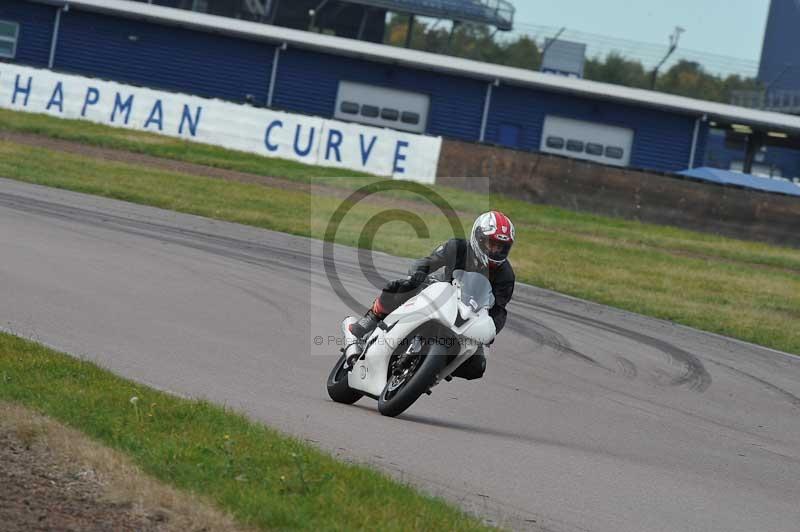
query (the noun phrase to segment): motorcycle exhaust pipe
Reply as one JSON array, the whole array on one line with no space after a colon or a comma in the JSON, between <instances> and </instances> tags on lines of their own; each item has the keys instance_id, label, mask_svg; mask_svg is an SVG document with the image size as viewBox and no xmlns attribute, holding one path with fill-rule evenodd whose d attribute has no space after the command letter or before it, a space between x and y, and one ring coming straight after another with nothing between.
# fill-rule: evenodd
<instances>
[{"instance_id":1,"label":"motorcycle exhaust pipe","mask_svg":"<svg viewBox=\"0 0 800 532\"><path fill-rule=\"evenodd\" d=\"M343 350L345 357L349 359L351 356L360 355L363 350L362 344L358 338L350 332L349 328L351 324L356 323L358 319L351 316L344 319L341 325L342 332L344 339L344 350Z\"/></svg>"}]
</instances>

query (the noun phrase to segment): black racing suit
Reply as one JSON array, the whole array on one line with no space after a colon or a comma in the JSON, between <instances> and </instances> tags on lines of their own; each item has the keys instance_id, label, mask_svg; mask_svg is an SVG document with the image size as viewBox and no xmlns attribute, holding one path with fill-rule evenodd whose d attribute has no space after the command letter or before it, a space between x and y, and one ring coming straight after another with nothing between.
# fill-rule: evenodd
<instances>
[{"instance_id":1,"label":"black racing suit","mask_svg":"<svg viewBox=\"0 0 800 532\"><path fill-rule=\"evenodd\" d=\"M512 297L515 283L515 274L508 259L497 268L482 267L476 259L467 241L460 239L451 239L437 248L428 256L414 261L408 273L413 277L415 273L432 274L444 267L443 273L438 276L440 280L448 282L452 281L453 270L462 270L481 273L487 276L491 284L495 302L489 313L493 320L498 334L504 328L507 314L506 306ZM420 291L420 287L411 285L407 282L398 281L387 284L375 304L374 309L384 316L392 312ZM453 375L471 380L482 377L486 366L486 360L481 347L472 358L463 364Z\"/></svg>"}]
</instances>

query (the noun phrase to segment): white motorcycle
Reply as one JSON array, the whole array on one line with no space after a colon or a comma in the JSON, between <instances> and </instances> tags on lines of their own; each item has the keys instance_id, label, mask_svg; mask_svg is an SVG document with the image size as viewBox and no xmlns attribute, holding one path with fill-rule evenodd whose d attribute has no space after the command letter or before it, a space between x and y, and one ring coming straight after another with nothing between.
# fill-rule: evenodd
<instances>
[{"instance_id":1,"label":"white motorcycle","mask_svg":"<svg viewBox=\"0 0 800 532\"><path fill-rule=\"evenodd\" d=\"M491 285L486 277L479 273L455 270L452 282L443 282L429 278L430 285L385 318L365 340L357 339L349 330L349 325L358 319L350 316L341 323L344 340L343 353L329 375L327 385L329 396L336 402L351 404L366 396L377 400L380 413L387 416L397 416L406 410L424 393L431 394L431 389L443 380L450 380L452 374L482 346L492 342L496 333L495 324L487 311L495 304Z\"/></svg>"}]
</instances>

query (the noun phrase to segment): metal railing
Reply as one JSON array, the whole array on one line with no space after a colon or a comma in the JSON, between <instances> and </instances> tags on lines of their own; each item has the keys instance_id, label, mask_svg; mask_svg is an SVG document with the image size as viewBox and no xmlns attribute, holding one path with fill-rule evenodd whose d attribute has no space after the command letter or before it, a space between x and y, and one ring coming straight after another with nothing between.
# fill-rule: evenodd
<instances>
[{"instance_id":1,"label":"metal railing","mask_svg":"<svg viewBox=\"0 0 800 532\"><path fill-rule=\"evenodd\" d=\"M349 3L353 3L381 8L396 12L411 13L418 15L453 20L479 22L495 26L501 30L508 31L512 29L515 11L514 7L508 0L343 0Z\"/></svg>"},{"instance_id":2,"label":"metal railing","mask_svg":"<svg viewBox=\"0 0 800 532\"><path fill-rule=\"evenodd\" d=\"M731 104L749 108L786 113L796 114L800 114L800 90L750 90L748 91L733 91L731 94Z\"/></svg>"},{"instance_id":3,"label":"metal railing","mask_svg":"<svg viewBox=\"0 0 800 532\"><path fill-rule=\"evenodd\" d=\"M258 17L262 17L266 15L267 11L264 4L262 0L244 0L244 5L250 12L254 16Z\"/></svg>"}]
</instances>

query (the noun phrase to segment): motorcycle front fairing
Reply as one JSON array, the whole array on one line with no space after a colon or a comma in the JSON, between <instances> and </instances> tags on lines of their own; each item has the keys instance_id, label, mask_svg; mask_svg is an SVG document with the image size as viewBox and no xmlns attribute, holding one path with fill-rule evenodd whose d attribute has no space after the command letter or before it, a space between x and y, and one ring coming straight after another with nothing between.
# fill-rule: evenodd
<instances>
[{"instance_id":1,"label":"motorcycle front fairing","mask_svg":"<svg viewBox=\"0 0 800 532\"><path fill-rule=\"evenodd\" d=\"M423 324L431 322L437 322L452 330L458 313L458 297L456 297L456 287L447 282L438 282L431 285L390 314L383 321L386 328L378 327L366 341L366 354L354 364L348 376L348 384L350 388L363 392L373 397L378 397L384 389L388 380L389 363L392 355L398 347L408 348L411 334Z\"/></svg>"},{"instance_id":2,"label":"motorcycle front fairing","mask_svg":"<svg viewBox=\"0 0 800 532\"><path fill-rule=\"evenodd\" d=\"M476 312L463 303L459 303L459 312L462 318L468 321L459 327L454 327L453 331L462 337L470 341L476 345L485 345L492 341L496 335L496 329L494 321L488 313L488 309L484 308Z\"/></svg>"}]
</instances>

